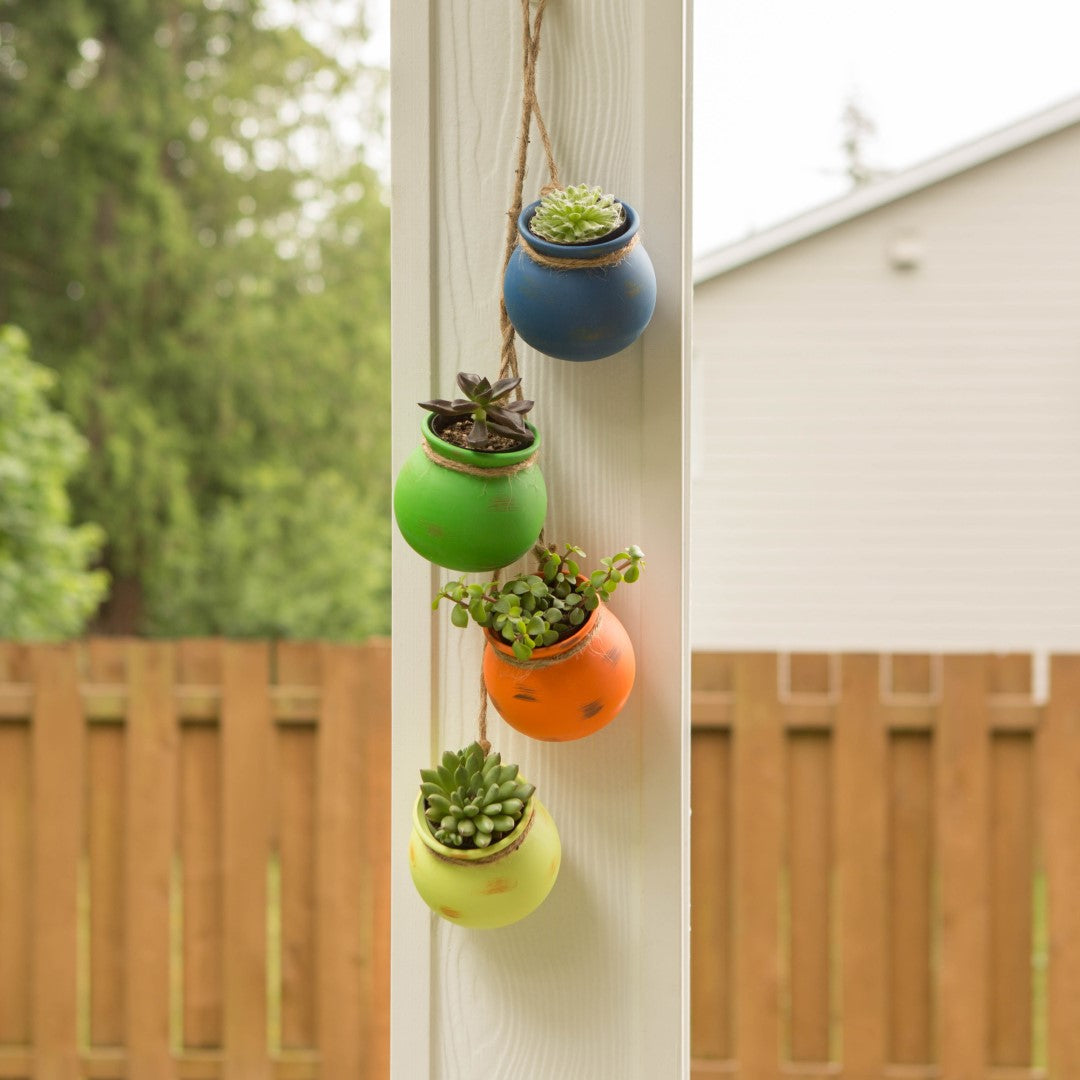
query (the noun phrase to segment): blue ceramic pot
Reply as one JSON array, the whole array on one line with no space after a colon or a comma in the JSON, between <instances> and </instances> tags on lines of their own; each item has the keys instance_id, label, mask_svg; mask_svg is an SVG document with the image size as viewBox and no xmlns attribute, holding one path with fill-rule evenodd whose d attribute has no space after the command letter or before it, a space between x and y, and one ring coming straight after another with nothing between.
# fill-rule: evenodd
<instances>
[{"instance_id":1,"label":"blue ceramic pot","mask_svg":"<svg viewBox=\"0 0 1080 1080\"><path fill-rule=\"evenodd\" d=\"M530 232L528 226L539 204L535 201L524 209L518 219L518 231L523 240L542 255L582 262L582 268L555 269L536 262L517 245L503 277L506 310L516 331L525 342L546 355L572 361L591 361L615 354L632 344L646 328L655 309L656 281L651 261L640 241L618 265L599 268L588 266L587 260L615 252L627 246L639 230L639 218L634 208L622 202L627 222L617 235L591 244L565 245L543 240Z\"/></svg>"}]
</instances>

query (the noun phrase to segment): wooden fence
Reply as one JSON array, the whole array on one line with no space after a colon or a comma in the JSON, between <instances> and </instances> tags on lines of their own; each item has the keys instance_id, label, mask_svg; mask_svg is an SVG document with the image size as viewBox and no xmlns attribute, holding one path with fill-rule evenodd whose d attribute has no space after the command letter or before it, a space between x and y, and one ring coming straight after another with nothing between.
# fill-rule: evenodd
<instances>
[{"instance_id":1,"label":"wooden fence","mask_svg":"<svg viewBox=\"0 0 1080 1080\"><path fill-rule=\"evenodd\" d=\"M694 1080L725 1076L762 1080L780 1077L997 1079L1080 1079L1080 656L1053 657L1034 690L1029 656L706 655L693 658L692 1040Z\"/></svg>"},{"instance_id":2,"label":"wooden fence","mask_svg":"<svg viewBox=\"0 0 1080 1080\"><path fill-rule=\"evenodd\" d=\"M0 646L0 1080L202 1080L383 1080L388 1075L389 651L386 642L357 647L191 641L163 644L100 639L64 647ZM693 1080L716 1077L987 1080L1080 1079L1080 657L1055 657L1035 694L1030 657L711 654L694 656L692 998Z\"/></svg>"},{"instance_id":3,"label":"wooden fence","mask_svg":"<svg viewBox=\"0 0 1080 1080\"><path fill-rule=\"evenodd\" d=\"M389 650L386 642L357 647L193 641L167 644L98 639L79 645L30 648L0 644L0 1078L131 1080L308 1080L385 1080L389 1040Z\"/></svg>"}]
</instances>

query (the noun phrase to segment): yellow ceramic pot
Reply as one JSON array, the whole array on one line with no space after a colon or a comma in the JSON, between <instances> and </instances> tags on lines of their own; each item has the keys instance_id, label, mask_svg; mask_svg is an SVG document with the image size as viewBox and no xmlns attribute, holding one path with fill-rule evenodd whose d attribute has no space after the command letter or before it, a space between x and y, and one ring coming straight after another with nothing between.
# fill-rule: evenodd
<instances>
[{"instance_id":1,"label":"yellow ceramic pot","mask_svg":"<svg viewBox=\"0 0 1080 1080\"><path fill-rule=\"evenodd\" d=\"M561 861L561 845L557 829L548 811L534 795L529 801L514 831L488 848L463 850L444 846L433 837L425 821L422 795L416 800L409 846L410 871L416 888L427 905L442 918L465 927L499 928L515 922L532 913L548 895L557 877Z\"/></svg>"}]
</instances>

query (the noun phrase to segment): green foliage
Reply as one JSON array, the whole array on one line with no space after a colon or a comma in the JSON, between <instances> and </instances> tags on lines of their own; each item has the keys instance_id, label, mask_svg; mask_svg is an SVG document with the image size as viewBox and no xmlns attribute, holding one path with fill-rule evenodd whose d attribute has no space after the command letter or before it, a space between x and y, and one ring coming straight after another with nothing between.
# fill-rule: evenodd
<instances>
[{"instance_id":1,"label":"green foliage","mask_svg":"<svg viewBox=\"0 0 1080 1080\"><path fill-rule=\"evenodd\" d=\"M624 220L623 208L613 195L603 193L601 188L582 184L552 191L542 197L540 204L529 224L530 231L543 239L560 244L580 244L594 242L601 239L617 229Z\"/></svg>"},{"instance_id":2,"label":"green foliage","mask_svg":"<svg viewBox=\"0 0 1080 1080\"><path fill-rule=\"evenodd\" d=\"M160 0L5 0L0 7L0 317L18 322L30 332L39 359L59 374L59 401L91 445L88 460L72 491L75 520L101 522L108 539L103 558L116 583L136 588L143 608L138 622L113 628L163 634L224 632L220 606L204 593L217 578L226 521L266 520L268 495L252 477L301 470L318 488L277 513L295 523L299 505L315 515L308 528L340 547L324 555L332 566L385 567L366 537L389 539L378 518L389 516L389 307L388 208L384 185L340 127L359 118L377 140L383 76L358 60L364 36L363 0L343 0L317 17L309 0ZM352 636L343 626L389 628L379 616L386 584L362 568L366 594L349 584L321 597L323 618L297 604L295 621L278 621L280 633ZM292 583L269 574L269 558L235 564L234 590L287 596ZM328 482L367 528L353 537L316 519ZM293 480L276 488L297 495Z\"/></svg>"},{"instance_id":3,"label":"green foliage","mask_svg":"<svg viewBox=\"0 0 1080 1080\"><path fill-rule=\"evenodd\" d=\"M464 578L446 583L436 596L432 605L436 610L443 599L451 603L451 622L459 628L467 627L470 620L490 629L510 644L516 657L523 662L529 660L535 648L553 645L577 632L600 603L608 601L620 582L634 583L640 575L645 554L634 545L615 555L600 560L600 568L583 577L576 557L585 557L580 548L568 544L561 555L554 544L541 554L537 573L516 575L505 582L467 583Z\"/></svg>"},{"instance_id":4,"label":"green foliage","mask_svg":"<svg viewBox=\"0 0 1080 1080\"><path fill-rule=\"evenodd\" d=\"M519 780L517 764L502 765L499 753L485 754L476 742L458 752L446 751L439 766L434 769L421 769L421 789L425 802L425 817L434 838L445 846L465 849L484 848L502 839L515 828L535 790L534 786Z\"/></svg>"},{"instance_id":5,"label":"green foliage","mask_svg":"<svg viewBox=\"0 0 1080 1080\"><path fill-rule=\"evenodd\" d=\"M467 440L470 447L482 448L488 443L491 431L516 439L532 439L523 418L534 406L533 400L509 401L509 396L521 383L521 377L502 379L491 385L488 379L477 374L462 372L457 374L457 383L465 395L465 399L435 399L419 403L422 408L430 410L438 416L452 420L470 416L473 421Z\"/></svg>"},{"instance_id":6,"label":"green foliage","mask_svg":"<svg viewBox=\"0 0 1080 1080\"><path fill-rule=\"evenodd\" d=\"M87 569L97 556L102 542L101 530L90 524L71 526L66 484L85 456L85 443L65 416L51 408L46 396L55 383L55 375L30 359L27 335L13 326L0 327L0 638L43 640L78 635L105 592L107 580L105 573Z\"/></svg>"},{"instance_id":7,"label":"green foliage","mask_svg":"<svg viewBox=\"0 0 1080 1080\"><path fill-rule=\"evenodd\" d=\"M173 564L167 577L173 588L167 594L150 594L150 607L160 621L149 630L185 634L209 632L237 637L287 636L349 640L384 632L390 600L388 520L377 504L363 501L352 484L332 470L310 475L288 466L262 466L245 478L237 499L221 502L207 528L201 558L193 559L182 549L172 552Z\"/></svg>"}]
</instances>

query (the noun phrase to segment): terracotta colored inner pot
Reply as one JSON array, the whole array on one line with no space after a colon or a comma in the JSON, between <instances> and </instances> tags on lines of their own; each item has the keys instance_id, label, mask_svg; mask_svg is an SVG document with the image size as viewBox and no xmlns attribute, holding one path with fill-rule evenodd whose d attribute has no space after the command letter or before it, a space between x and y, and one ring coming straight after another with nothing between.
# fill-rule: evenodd
<instances>
[{"instance_id":1,"label":"terracotta colored inner pot","mask_svg":"<svg viewBox=\"0 0 1080 1080\"><path fill-rule=\"evenodd\" d=\"M527 736L543 741L569 741L590 735L614 719L628 699L634 683L636 664L631 641L619 619L602 604L574 635L549 647L534 649L531 661L517 661L509 644L488 629L482 669L490 698L504 721Z\"/></svg>"}]
</instances>

